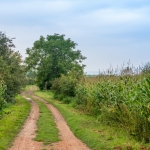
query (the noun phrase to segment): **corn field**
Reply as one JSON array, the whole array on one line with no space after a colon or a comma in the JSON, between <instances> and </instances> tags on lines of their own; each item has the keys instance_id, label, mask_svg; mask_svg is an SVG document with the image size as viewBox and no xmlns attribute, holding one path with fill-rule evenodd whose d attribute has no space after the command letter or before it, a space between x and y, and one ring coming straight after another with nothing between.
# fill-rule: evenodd
<instances>
[{"instance_id":1,"label":"corn field","mask_svg":"<svg viewBox=\"0 0 150 150\"><path fill-rule=\"evenodd\" d=\"M150 76L143 74L137 74L133 75L128 74L124 75L100 75L99 77L92 79L86 78L76 86L76 103L78 108L91 115L91 114L97 117L99 121L111 125L113 125L125 128L127 132L133 136L133 137L139 141L142 141L146 143L150 142Z\"/></svg>"},{"instance_id":2,"label":"corn field","mask_svg":"<svg viewBox=\"0 0 150 150\"><path fill-rule=\"evenodd\" d=\"M70 73L66 76L62 76L54 81L52 88L54 91L55 98L62 101L66 103L70 103L72 102L75 107L79 109L85 113L96 117L98 121L111 126L116 126L120 128L124 128L127 132L137 140L146 143L150 143L150 76L149 69L142 70L131 67L127 67L122 69L113 71L113 69L110 69L102 74L99 74L99 76L91 77L83 76L82 75L80 79L76 79L76 75L73 76L74 72Z\"/></svg>"}]
</instances>

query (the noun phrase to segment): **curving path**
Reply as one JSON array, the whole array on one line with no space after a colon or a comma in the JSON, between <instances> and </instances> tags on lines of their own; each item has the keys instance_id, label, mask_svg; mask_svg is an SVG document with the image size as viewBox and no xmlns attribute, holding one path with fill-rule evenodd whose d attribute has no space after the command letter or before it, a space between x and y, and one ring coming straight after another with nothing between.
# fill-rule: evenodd
<instances>
[{"instance_id":1,"label":"curving path","mask_svg":"<svg viewBox=\"0 0 150 150\"><path fill-rule=\"evenodd\" d=\"M32 100L31 103L31 110L29 116L24 125L23 128L18 135L15 140L13 146L8 150L47 150L45 149L50 150L90 150L87 146L74 136L74 135L68 126L66 122L60 112L51 104L38 97L33 95L31 90L27 93L28 94L32 95L32 97L44 103L48 108L51 112L52 114L57 127L58 128L61 141L57 142L58 143L53 143L50 145L45 146L41 143L43 142L38 142L33 140L36 136L36 132L37 128L36 123L39 116L39 110L38 106L35 101ZM24 97L25 97L26 93L23 93Z\"/></svg>"},{"instance_id":2,"label":"curving path","mask_svg":"<svg viewBox=\"0 0 150 150\"><path fill-rule=\"evenodd\" d=\"M42 143L40 142L35 141L32 139L36 137L36 132L37 128L36 123L39 116L39 108L37 104L33 100L31 103L31 110L29 115L22 129L16 138L14 142L12 147L8 149L11 150L40 150L42 147Z\"/></svg>"},{"instance_id":3,"label":"curving path","mask_svg":"<svg viewBox=\"0 0 150 150\"><path fill-rule=\"evenodd\" d=\"M53 148L55 150L90 150L86 145L74 136L74 135L68 126L66 122L60 112L51 104L50 104L42 99L36 96L32 96L35 98L41 101L48 107L52 114L54 118L57 128L58 128L61 141L57 143L53 143L52 146L47 146L48 149Z\"/></svg>"}]
</instances>

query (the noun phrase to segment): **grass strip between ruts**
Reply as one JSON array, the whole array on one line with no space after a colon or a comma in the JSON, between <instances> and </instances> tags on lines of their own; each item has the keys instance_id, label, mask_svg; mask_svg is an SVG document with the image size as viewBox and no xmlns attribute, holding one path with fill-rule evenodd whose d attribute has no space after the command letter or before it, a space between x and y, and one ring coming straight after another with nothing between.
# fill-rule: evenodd
<instances>
[{"instance_id":1,"label":"grass strip between ruts","mask_svg":"<svg viewBox=\"0 0 150 150\"><path fill-rule=\"evenodd\" d=\"M3 114L1 119L0 120L0 150L5 150L12 145L12 143L17 134L20 130L23 124L29 113L30 109L30 105L28 101L21 96L20 95L16 97L16 103L14 104L10 104L3 110Z\"/></svg>"},{"instance_id":2,"label":"grass strip between ruts","mask_svg":"<svg viewBox=\"0 0 150 150\"><path fill-rule=\"evenodd\" d=\"M51 103L57 108L58 108L64 117L68 124L70 128L76 136L80 139L85 143L86 143L88 147L89 147L93 150L99 150L104 149L102 150L122 149L131 149L138 150L143 147L146 147L146 145L143 145L143 144L136 141L124 131L124 130L109 126L104 125L97 121L96 120L94 117L88 116L82 113L75 109L69 104L63 104L60 102L53 99L53 94L50 92L40 91L36 91L35 94L36 95L42 98Z\"/></svg>"},{"instance_id":3,"label":"grass strip between ruts","mask_svg":"<svg viewBox=\"0 0 150 150\"><path fill-rule=\"evenodd\" d=\"M36 101L39 107L40 111L40 117L38 118L37 125L38 129L37 131L37 135L35 139L34 140L42 142L45 144L50 144L54 142L60 141L58 133L58 128L57 130L56 125L53 118L51 113L47 107L44 103L39 101L34 98L31 98Z\"/></svg>"}]
</instances>

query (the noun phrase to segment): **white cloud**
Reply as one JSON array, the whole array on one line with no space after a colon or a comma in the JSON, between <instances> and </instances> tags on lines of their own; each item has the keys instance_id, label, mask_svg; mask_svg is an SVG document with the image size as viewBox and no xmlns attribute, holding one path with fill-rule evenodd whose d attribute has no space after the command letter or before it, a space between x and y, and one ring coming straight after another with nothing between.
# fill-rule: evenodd
<instances>
[{"instance_id":1,"label":"white cloud","mask_svg":"<svg viewBox=\"0 0 150 150\"><path fill-rule=\"evenodd\" d=\"M0 13L7 14L12 14L27 13L25 14L32 13L37 13L41 12L39 13L45 12L54 13L58 13L62 11L64 11L70 8L71 7L71 3L67 1L56 0L54 1L55 0L45 1L38 1L40 0L34 1L34 0L32 1L18 1L14 2L14 1L9 2L5 2L1 3L1 6Z\"/></svg>"},{"instance_id":2,"label":"white cloud","mask_svg":"<svg viewBox=\"0 0 150 150\"><path fill-rule=\"evenodd\" d=\"M2 31L6 31L6 34L11 37L16 37L16 40L13 41L24 57L26 47L32 47L33 42L39 39L40 35L46 36L47 34L51 34L57 33L66 35L66 38L70 38L78 44L77 49L82 50L83 55L89 57L85 62L87 65L86 71L97 71L100 69L107 69L110 65L111 62L114 67L120 64L125 61L126 62L130 59L135 64L141 64L141 63L149 60L148 56L150 55L149 48L150 48L149 41L149 37L150 28L149 30L150 20L149 16L150 14L150 7L148 4L147 6L139 0L133 0L132 2L128 0L113 0L100 1L82 0L31 0L21 1L17 0L18 2L7 0L0 3L1 4L0 15L1 21L0 28ZM142 5L135 6L131 7L131 4L128 8L128 3L142 3Z\"/></svg>"},{"instance_id":3,"label":"white cloud","mask_svg":"<svg viewBox=\"0 0 150 150\"><path fill-rule=\"evenodd\" d=\"M95 26L109 25L122 24L134 24L132 25L139 23L139 24L147 22L150 23L149 12L150 14L150 8L143 8L135 9L131 9L123 8L125 9L115 8L108 8L104 9L100 9L90 12L86 13L88 14L81 14L83 15L79 16L79 20L81 20L85 23L84 24Z\"/></svg>"}]
</instances>

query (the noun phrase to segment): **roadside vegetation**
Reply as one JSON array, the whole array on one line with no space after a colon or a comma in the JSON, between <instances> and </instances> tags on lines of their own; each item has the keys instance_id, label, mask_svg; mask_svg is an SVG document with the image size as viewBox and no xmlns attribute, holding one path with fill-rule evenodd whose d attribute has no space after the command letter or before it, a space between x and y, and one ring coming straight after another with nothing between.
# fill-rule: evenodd
<instances>
[{"instance_id":1,"label":"roadside vegetation","mask_svg":"<svg viewBox=\"0 0 150 150\"><path fill-rule=\"evenodd\" d=\"M132 68L128 67L122 70L117 74L115 74L110 70L106 73L93 78L88 78L83 76L80 80L75 78L69 74L66 77L62 76L58 79L53 82L52 89L54 92L54 97L61 101L65 103L73 103L74 107L85 113L94 117L104 124L121 128L124 128L128 134L138 141L146 143L150 143L150 93L150 77L148 72L142 71L135 72ZM76 82L70 82L76 80Z\"/></svg>"},{"instance_id":2,"label":"roadside vegetation","mask_svg":"<svg viewBox=\"0 0 150 150\"><path fill-rule=\"evenodd\" d=\"M21 128L25 120L26 119L30 109L30 105L23 97L19 96L18 95L25 86L26 82L25 69L21 56L19 52L14 50L15 49L15 45L13 43L13 39L15 38L11 38L7 37L5 33L1 32L0 33L0 149L2 150L6 150L11 144L14 139L14 138Z\"/></svg>"},{"instance_id":3,"label":"roadside vegetation","mask_svg":"<svg viewBox=\"0 0 150 150\"><path fill-rule=\"evenodd\" d=\"M35 41L33 48L28 48L26 51L28 55L26 59L27 68L29 71L33 71L37 73L36 80L35 80L41 91L42 90L51 90L54 94L54 98L59 100L64 103L68 104L72 104L74 108L78 109L81 112L88 115L93 117L99 122L110 127L115 127L120 130L124 129L130 137L139 142L144 143L150 143L150 86L149 63L145 64L144 68L138 68L130 67L129 62L126 67L122 67L121 69L113 69L111 68L105 72L100 73L99 76L91 78L92 77L87 77L83 74L83 70L85 66L81 62L86 58L81 55L81 51L75 50L76 43L75 43L69 39L65 39L63 35L55 34L51 36L49 34L45 39L42 35L39 40Z\"/></svg>"},{"instance_id":4,"label":"roadside vegetation","mask_svg":"<svg viewBox=\"0 0 150 150\"><path fill-rule=\"evenodd\" d=\"M133 149L138 150L143 148L144 149L149 146L141 142L137 142L134 138L127 133L125 129L122 128L118 129L118 127L108 125L104 124L94 117L92 116L87 115L83 112L78 110L78 109L73 108L72 103L68 104L64 104L62 101L58 101L54 99L54 95L52 92L48 91L36 91L35 94L36 95L44 99L48 102L53 104L54 106L58 108L64 117L73 133L80 139L85 143L92 149L100 150L102 149L106 150L119 149L129 149Z\"/></svg>"},{"instance_id":5,"label":"roadside vegetation","mask_svg":"<svg viewBox=\"0 0 150 150\"><path fill-rule=\"evenodd\" d=\"M85 65L81 63L87 58L82 55L80 50L76 50L77 44L69 38L65 40L65 35L56 34L45 37L41 36L39 40L35 41L32 48L27 48L26 50L27 56L24 62L22 59L20 53L15 51L15 46L13 43L13 38L7 37L5 33L0 32L0 124L0 131L5 129L10 121L9 127L14 135L10 136L9 131L3 136L4 131L0 132L1 143L0 147L5 149L19 129L29 110L29 104L22 97L16 97L24 89L30 89L29 85L25 88L25 84L37 84L40 90L52 90L53 96L50 91L44 92L36 92L37 95L49 101L59 108L76 136L86 143L90 148L95 149L141 149L146 147L150 147L150 67L150 63L145 64L145 66L141 68L130 67L130 65L120 69L111 69L101 73L97 76L92 77L84 75L84 69ZM39 129L36 140L44 140L45 144L59 139L56 138L48 140L45 129L47 128L45 120L48 118L51 123L46 107L41 102L37 102L40 108L41 114L38 124ZM61 102L50 100L53 98L58 100ZM16 120L15 125L11 119ZM18 117L22 119L22 121L18 121ZM25 107L26 111L22 112ZM6 122L2 119L6 119ZM56 129L54 132L57 133Z\"/></svg>"},{"instance_id":6,"label":"roadside vegetation","mask_svg":"<svg viewBox=\"0 0 150 150\"><path fill-rule=\"evenodd\" d=\"M5 109L1 112L0 123L0 148L1 150L5 150L12 145L12 143L17 134L20 130L21 129L23 124L29 113L30 109L30 105L28 101L22 97L21 96L17 96L15 99L16 103L14 104L9 103Z\"/></svg>"},{"instance_id":7,"label":"roadside vegetation","mask_svg":"<svg viewBox=\"0 0 150 150\"><path fill-rule=\"evenodd\" d=\"M13 38L11 38L7 37L5 33L1 32L0 33L0 111L5 107L6 103L10 103L15 102L15 96L20 93L23 87L25 87L26 82L25 71L25 67L23 64L23 62L21 56L19 52L14 50L15 46L13 43Z\"/></svg>"}]
</instances>

